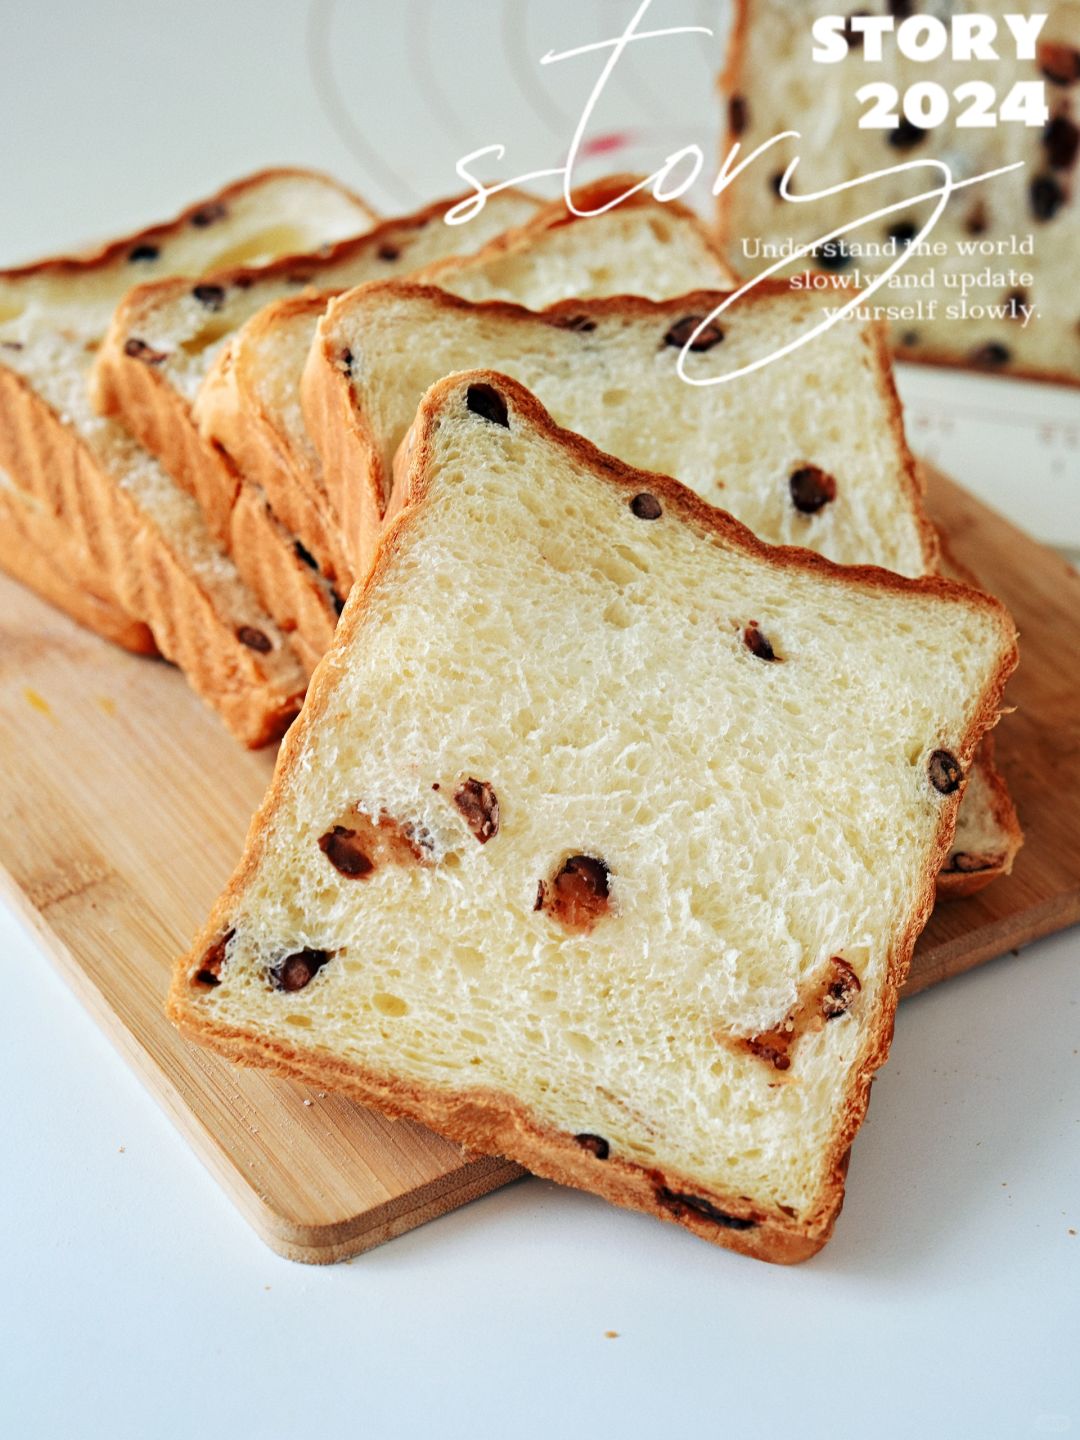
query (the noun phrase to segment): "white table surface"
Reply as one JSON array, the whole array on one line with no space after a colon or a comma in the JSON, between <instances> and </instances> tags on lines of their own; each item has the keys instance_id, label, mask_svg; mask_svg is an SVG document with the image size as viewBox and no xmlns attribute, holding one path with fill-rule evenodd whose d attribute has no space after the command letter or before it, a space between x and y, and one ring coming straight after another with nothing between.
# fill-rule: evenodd
<instances>
[{"instance_id":1,"label":"white table surface","mask_svg":"<svg viewBox=\"0 0 1080 1440\"><path fill-rule=\"evenodd\" d=\"M683 1232L537 1180L523 1181L345 1265L320 1270L280 1261L256 1238L64 984L23 924L0 903L5 1020L0 1079L7 1098L0 1182L0 1435L24 1437L391 1437L753 1436L1012 1437L1080 1432L1080 932L1055 937L902 1005L893 1049L853 1155L847 1204L830 1247L807 1265L784 1271L715 1250ZM456 156L499 138L515 148L513 170L557 162L594 71L536 67L536 56L612 33L633 7L608 0L328 3L143 5L105 1L8 8L0 57L0 191L5 197L0 264L157 218L234 175L266 163L316 163L341 175L388 209L454 191ZM1045 539L1080 547L1076 396L1041 387L909 369L900 379L915 445ZM646 164L688 138L710 139L712 48L697 38L635 60L612 90L604 125L631 135L619 163ZM717 24L722 5L658 0L656 24Z\"/></svg>"}]
</instances>

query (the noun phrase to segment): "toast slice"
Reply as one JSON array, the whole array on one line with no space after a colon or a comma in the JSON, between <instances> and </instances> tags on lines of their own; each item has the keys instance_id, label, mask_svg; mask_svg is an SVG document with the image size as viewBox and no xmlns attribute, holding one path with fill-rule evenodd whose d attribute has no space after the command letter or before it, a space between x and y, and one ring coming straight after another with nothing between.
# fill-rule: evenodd
<instances>
[{"instance_id":1,"label":"toast slice","mask_svg":"<svg viewBox=\"0 0 1080 1440\"><path fill-rule=\"evenodd\" d=\"M1023 166L954 193L921 252L907 255L900 279L918 288L882 289L869 300L901 313L892 325L892 343L899 358L1080 385L1080 84L1080 7L1073 3L1018 7L1009 0L989 0L974 7L861 4L853 14L904 16L925 7L948 23L953 10L975 10L1004 37L1006 14L1048 12L1033 59L1019 59L1011 35L993 60L905 59L887 34L881 58L869 65L857 41L836 64L811 63L811 27L820 16L838 13L830 0L737 0L726 66L720 82L726 101L722 155L738 144L740 160L783 133L799 135L772 145L718 197L718 224L726 256L740 274L755 275L768 265L757 246L808 245L837 228L890 205L893 213L861 225L818 254L816 279L831 271L839 283L858 269L863 287L903 252L932 214L934 202L911 199L940 183L941 175L917 168L844 189L843 184L904 163L945 160L958 181L1021 162ZM899 96L928 83L955 97L949 115L927 132L905 118L893 129L862 128L868 104L859 98L868 80L892 86ZM973 121L970 91L984 89L990 79L1002 104L1017 86L1035 87L1028 99L1047 104L1047 124L998 119L992 111ZM794 157L800 160L790 186L796 196L826 192L820 200L789 201L779 194L780 179ZM1013 245L1033 236L1033 250L1018 262ZM979 282L961 293L961 274ZM826 303L838 306L837 291L824 291Z\"/></svg>"},{"instance_id":2,"label":"toast slice","mask_svg":"<svg viewBox=\"0 0 1080 1440\"><path fill-rule=\"evenodd\" d=\"M965 773L982 732L993 724L1016 653L1013 623L999 602L939 577L909 581L875 568L841 568L804 549L772 548L674 480L634 470L556 426L528 390L492 371L442 379L425 397L416 420L403 509L382 539L372 572L355 590L279 761L238 870L174 978L169 1011L187 1034L236 1060L336 1089L548 1176L677 1223L710 1240L768 1260L799 1261L826 1242L841 1202L846 1156L890 1040L897 991L933 902L934 877L949 847Z\"/></svg>"},{"instance_id":3,"label":"toast slice","mask_svg":"<svg viewBox=\"0 0 1080 1440\"><path fill-rule=\"evenodd\" d=\"M907 445L883 334L872 322L835 326L802 348L730 383L708 387L689 386L675 373L678 352L697 324L725 298L719 293L702 292L660 302L626 297L560 303L539 314L501 301L472 304L428 286L371 285L333 302L322 322L305 378L311 413L321 421L314 442L335 461L326 469L334 507L359 545L359 562L375 543L370 527L391 484L392 461L427 386L450 372L487 364L527 385L560 423L632 465L676 476L706 499L726 509L768 543L805 545L842 564L874 563L910 577L932 573L938 561L937 538L921 503L922 481ZM778 349L819 319L814 298L777 282L760 285L725 311L688 361L695 379L730 371ZM942 896L968 895L1010 869L1023 837L1006 788L987 753L973 768L972 816L961 827L963 846L940 873Z\"/></svg>"},{"instance_id":4,"label":"toast slice","mask_svg":"<svg viewBox=\"0 0 1080 1440\"><path fill-rule=\"evenodd\" d=\"M32 497L62 527L77 558L76 570L95 596L148 626L163 654L180 665L199 694L218 710L233 733L252 746L276 737L296 712L306 678L282 635L208 533L199 508L121 426L94 413L87 391L88 372L116 305L138 275L196 274L229 263L256 262L353 232L369 214L362 202L331 180L308 171L276 170L252 176L191 207L175 220L113 242L88 255L44 261L0 274L0 464L16 489Z\"/></svg>"},{"instance_id":5,"label":"toast slice","mask_svg":"<svg viewBox=\"0 0 1080 1440\"><path fill-rule=\"evenodd\" d=\"M454 201L440 201L408 216L385 221L334 245L303 254L288 254L258 268L242 265L205 274L195 284L190 276L177 275L135 287L120 302L94 365L92 388L96 409L119 420L199 504L211 532L281 628L289 634L304 666L323 649L336 621L338 597L346 593L352 577L342 572L339 538L277 464L272 438L248 416L226 433L203 434L193 417L193 404L211 371L210 394L228 387L232 368L229 356L230 337L271 302L285 298L312 310L311 334L330 294L373 279L406 274L435 260L487 243L492 237L535 211L539 202L520 192L506 191L471 224L452 227L441 222ZM271 383L290 372L291 355L287 345L267 359ZM234 513L244 480L265 490L244 496L239 519ZM268 523L254 523L269 499L271 515Z\"/></svg>"},{"instance_id":6,"label":"toast slice","mask_svg":"<svg viewBox=\"0 0 1080 1440\"><path fill-rule=\"evenodd\" d=\"M703 288L719 289L733 284L735 276L720 253L713 237L694 213L679 201L657 201L648 190L629 194L642 180L641 176L623 174L604 178L574 190L572 211L562 198L546 205L522 225L498 237L471 256L429 265L415 277L470 300L505 299L540 309L564 299L633 293L657 300Z\"/></svg>"}]
</instances>

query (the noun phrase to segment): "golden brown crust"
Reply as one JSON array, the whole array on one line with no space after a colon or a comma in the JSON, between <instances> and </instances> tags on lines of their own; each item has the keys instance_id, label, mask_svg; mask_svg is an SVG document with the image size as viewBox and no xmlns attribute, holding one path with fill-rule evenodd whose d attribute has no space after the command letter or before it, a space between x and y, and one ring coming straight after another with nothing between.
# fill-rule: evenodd
<instances>
[{"instance_id":1,"label":"golden brown crust","mask_svg":"<svg viewBox=\"0 0 1080 1440\"><path fill-rule=\"evenodd\" d=\"M924 504L925 487L922 474L908 445L903 418L903 409L896 386L894 373L890 358L887 327L883 321L873 321L865 334L875 353L878 384L888 411L888 422L898 450L902 458L903 478L911 509L916 518L923 550L924 570L931 574L939 568L939 540L937 531L926 512Z\"/></svg>"},{"instance_id":2,"label":"golden brown crust","mask_svg":"<svg viewBox=\"0 0 1080 1440\"><path fill-rule=\"evenodd\" d=\"M124 301L118 309L96 357L91 383L92 400L99 414L119 420L141 445L158 459L171 478L197 500L212 536L224 549L227 544L230 513L238 492L239 476L223 451L204 439L193 424L189 403L155 365L126 353L125 344L130 331Z\"/></svg>"},{"instance_id":3,"label":"golden brown crust","mask_svg":"<svg viewBox=\"0 0 1080 1440\"><path fill-rule=\"evenodd\" d=\"M0 488L0 568L82 626L130 652L151 657L159 653L149 627L133 618L113 599L95 593L93 576L62 526L51 515L34 510L17 494Z\"/></svg>"},{"instance_id":4,"label":"golden brown crust","mask_svg":"<svg viewBox=\"0 0 1080 1440\"><path fill-rule=\"evenodd\" d=\"M537 1175L601 1195L613 1203L680 1224L703 1238L755 1258L783 1264L799 1263L817 1253L830 1237L843 1194L829 1214L805 1227L776 1209L749 1205L746 1199L703 1187L700 1182L672 1171L643 1167L614 1155L600 1162L570 1136L540 1123L513 1097L485 1091L441 1092L304 1052L202 1020L197 1023L170 1001L170 1014L186 1036L210 1047L237 1064L257 1067L291 1080L336 1091L392 1117L415 1120L480 1153L491 1155L528 1155L527 1168ZM678 1202L680 1196L689 1196L712 1205L733 1222L727 1226Z\"/></svg>"},{"instance_id":5,"label":"golden brown crust","mask_svg":"<svg viewBox=\"0 0 1080 1440\"><path fill-rule=\"evenodd\" d=\"M492 371L473 371L440 380L425 396L413 426L412 459L401 512L380 538L372 569L347 602L335 648L315 673L303 712L284 740L270 788L250 827L244 857L191 951L177 964L168 1004L169 1015L188 1035L235 1060L342 1090L391 1114L406 1115L468 1145L518 1160L541 1175L597 1192L616 1202L680 1223L706 1239L764 1259L787 1262L808 1258L827 1240L841 1206L848 1150L865 1112L873 1073L885 1060L891 1039L897 994L905 976L914 944L933 907L935 878L950 845L960 792L943 803L937 840L913 900L910 922L889 950L880 1021L866 1036L828 1152L821 1195L813 1212L801 1219L756 1208L742 1198L707 1192L686 1177L620 1162L598 1162L573 1141L536 1121L513 1096L476 1092L452 1092L412 1085L315 1052L306 1052L215 1022L191 1004L190 981L208 945L229 927L234 902L256 871L269 837L271 817L310 734L320 723L332 696L335 667L362 623L368 603L423 504L430 484L433 428L441 410L472 383L496 386L515 413L602 481L633 495L645 489L661 498L665 511L747 553L846 587L962 599L993 619L1000 636L1001 659L956 750L966 768L981 734L997 721L1003 688L1017 658L1015 631L1007 611L995 599L938 576L911 581L873 567L838 567L817 554L794 547L768 547L741 524L671 478L635 470L554 424L538 401L518 383ZM700 1196L729 1216L756 1221L752 1228L734 1230L684 1206L679 1214L660 1198L663 1191Z\"/></svg>"},{"instance_id":6,"label":"golden brown crust","mask_svg":"<svg viewBox=\"0 0 1080 1440\"><path fill-rule=\"evenodd\" d=\"M311 551L322 573L342 596L347 594L355 575L343 542L343 528L324 491L321 475L311 475L305 457L296 453L275 412L264 404L256 377L251 372L249 338L254 342L296 316L319 317L337 291L291 297L272 303L260 310L218 357L202 385L198 403L198 421L204 433L212 433L246 479L261 487L279 521Z\"/></svg>"},{"instance_id":7,"label":"golden brown crust","mask_svg":"<svg viewBox=\"0 0 1080 1440\"><path fill-rule=\"evenodd\" d=\"M309 677L333 640L338 614L332 589L298 553L295 542L276 519L263 493L257 486L242 484L230 518L230 547L242 578L282 629Z\"/></svg>"},{"instance_id":8,"label":"golden brown crust","mask_svg":"<svg viewBox=\"0 0 1080 1440\"><path fill-rule=\"evenodd\" d=\"M325 485L333 512L338 516L351 573L357 577L364 575L374 553L389 497L390 483L369 427L352 402L352 385L345 361L323 328L331 323L337 306L347 304L349 291L339 300L332 301L320 326L303 372L301 394L305 425L320 457Z\"/></svg>"},{"instance_id":9,"label":"golden brown crust","mask_svg":"<svg viewBox=\"0 0 1080 1440\"><path fill-rule=\"evenodd\" d=\"M213 598L156 526L150 524L126 489L116 484L90 447L47 405L24 378L0 366L0 466L64 528L85 564L85 578L103 583L106 598L148 625L162 653L183 669L194 689L218 712L234 735L251 748L276 740L298 709L303 697L303 677L290 656L287 665L275 654L266 657L244 643L216 607Z\"/></svg>"},{"instance_id":10,"label":"golden brown crust","mask_svg":"<svg viewBox=\"0 0 1080 1440\"><path fill-rule=\"evenodd\" d=\"M115 323L100 351L95 369L95 401L101 413L118 418L146 449L157 458L171 477L196 499L215 541L224 553L231 553L242 578L283 633L306 674L310 674L333 633L336 616L331 593L319 575L298 558L294 539L279 525L250 488L243 486L234 462L220 445L201 436L186 400L155 367L125 355L122 336L127 330Z\"/></svg>"}]
</instances>

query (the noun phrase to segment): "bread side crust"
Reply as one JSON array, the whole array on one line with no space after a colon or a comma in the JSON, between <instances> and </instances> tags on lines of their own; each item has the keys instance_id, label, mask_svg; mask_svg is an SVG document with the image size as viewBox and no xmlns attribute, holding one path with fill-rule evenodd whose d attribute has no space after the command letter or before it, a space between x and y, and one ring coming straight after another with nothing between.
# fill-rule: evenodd
<instances>
[{"instance_id":1,"label":"bread side crust","mask_svg":"<svg viewBox=\"0 0 1080 1440\"><path fill-rule=\"evenodd\" d=\"M277 518L312 553L322 572L344 596L355 579L351 561L344 548L342 523L333 512L320 475L312 475L304 457L293 450L273 411L263 403L251 366L247 339L259 340L281 322L299 314L321 316L334 292L321 292L316 295L302 295L271 303L253 317L221 352L200 388L196 419L204 436L213 435L233 460L240 473L263 490Z\"/></svg>"},{"instance_id":2,"label":"bread side crust","mask_svg":"<svg viewBox=\"0 0 1080 1440\"><path fill-rule=\"evenodd\" d=\"M149 627L129 615L115 600L95 593L94 578L63 527L51 515L32 508L16 493L0 488L0 569L87 629L134 654L155 657L159 652Z\"/></svg>"},{"instance_id":3,"label":"bread side crust","mask_svg":"<svg viewBox=\"0 0 1080 1440\"><path fill-rule=\"evenodd\" d=\"M0 464L63 526L86 563L84 584L104 576L105 596L148 625L161 652L183 669L196 692L220 714L233 735L253 749L278 738L295 714L303 698L303 676L289 654L268 659L242 643L196 577L189 572L165 535L146 517L128 493L114 481L85 441L48 406L26 380L12 371L0 367L0 411L6 422L0 429Z\"/></svg>"},{"instance_id":4,"label":"bread side crust","mask_svg":"<svg viewBox=\"0 0 1080 1440\"><path fill-rule=\"evenodd\" d=\"M889 947L879 1022L866 1033L826 1157L825 1178L816 1208L801 1221L738 1197L705 1191L692 1178L622 1160L599 1162L578 1147L572 1137L554 1133L511 1096L483 1090L453 1092L417 1085L212 1021L191 1004L190 982L207 948L227 927L233 904L253 876L266 846L271 818L309 732L319 724L330 700L335 668L361 622L370 596L392 563L429 490L433 426L449 397L471 384L492 384L510 401L515 412L597 477L631 496L646 488L683 520L707 535L716 535L754 557L771 559L839 585L963 599L995 621L1002 654L957 751L965 770L981 735L997 722L1005 684L1018 659L1014 624L997 600L939 576L910 581L874 567L838 567L817 554L794 547L768 547L741 524L671 478L635 470L554 424L538 400L519 384L495 372L480 370L445 378L428 390L414 423L411 464L401 512L380 539L372 568L348 601L334 648L316 670L303 712L285 738L267 796L252 821L243 858L192 949L178 962L167 1005L168 1013L187 1035L232 1059L343 1091L390 1114L410 1117L476 1149L512 1157L539 1174L595 1192L617 1203L677 1222L710 1241L764 1259L788 1264L809 1257L827 1241L841 1207L848 1151L865 1113L873 1074L888 1056L899 989L906 976L914 944L933 908L935 879L952 839L961 790L942 803L937 839L915 894L910 921ZM661 1190L699 1196L729 1215L755 1221L752 1229L729 1229L684 1206L679 1214L659 1199Z\"/></svg>"},{"instance_id":5,"label":"bread side crust","mask_svg":"<svg viewBox=\"0 0 1080 1440\"><path fill-rule=\"evenodd\" d=\"M297 553L294 540L278 521L260 488L244 482L230 516L230 546L239 574L284 631L308 678L332 642L338 616L331 588Z\"/></svg>"},{"instance_id":6,"label":"bread side crust","mask_svg":"<svg viewBox=\"0 0 1080 1440\"><path fill-rule=\"evenodd\" d=\"M896 385L889 348L887 328L883 321L873 321L864 334L875 355L875 368L880 392L887 408L890 428L903 461L903 478L911 509L917 520L923 551L924 568L928 574L939 570L940 553L938 534L925 509L925 476L908 446L902 405Z\"/></svg>"},{"instance_id":7,"label":"bread side crust","mask_svg":"<svg viewBox=\"0 0 1080 1440\"><path fill-rule=\"evenodd\" d=\"M108 341L101 349L94 373L94 401L100 412L121 422L199 504L213 538L223 552L231 554L242 578L284 634L307 676L332 633L336 610L320 579L297 559L293 538L271 517L261 515L265 507L250 496L241 498L244 490L239 471L223 448L200 433L187 400L148 363L127 357L116 339L116 319Z\"/></svg>"},{"instance_id":8,"label":"bread side crust","mask_svg":"<svg viewBox=\"0 0 1080 1440\"><path fill-rule=\"evenodd\" d=\"M127 355L124 348L133 323L129 316L130 294L118 309L98 353L91 376L91 399L99 414L118 420L150 454L156 457L170 476L198 502L213 538L223 548L227 548L230 514L239 489L239 475L222 450L204 439L195 426L187 400L162 376L155 364Z\"/></svg>"},{"instance_id":9,"label":"bread side crust","mask_svg":"<svg viewBox=\"0 0 1080 1440\"><path fill-rule=\"evenodd\" d=\"M303 694L295 678L275 677L254 651L243 646L215 612L212 599L185 567L164 538L103 469L76 431L67 426L18 373L0 364L0 411L7 423L0 428L0 458L15 484L39 500L70 529L85 564L85 583L93 586L95 597L130 613L136 622L149 625L162 651L182 667L199 695L221 714L228 728L248 746L255 747L276 739L295 715ZM254 173L187 207L172 220L147 227L79 253L48 257L0 272L0 279L13 280L49 275L61 278L106 268L138 244L155 244L178 232L210 204L227 203L270 180L318 176L360 208L368 209L353 192L322 173L296 167L272 167ZM138 571L141 560L149 567L144 575Z\"/></svg>"},{"instance_id":10,"label":"bread side crust","mask_svg":"<svg viewBox=\"0 0 1080 1440\"><path fill-rule=\"evenodd\" d=\"M998 850L982 857L987 862L981 870L966 872L948 868L948 861L938 877L938 897L945 901L966 898L982 890L993 881L1011 873L1015 859L1024 841L1023 829L1005 779L997 767L995 756L995 735L991 732L984 736L976 752L973 764L979 771L990 795L993 820L998 832L1000 844ZM939 535L939 571L977 589L983 589L976 575L954 555L946 535ZM921 482L925 489L925 477L920 465Z\"/></svg>"},{"instance_id":11,"label":"bread side crust","mask_svg":"<svg viewBox=\"0 0 1080 1440\"><path fill-rule=\"evenodd\" d=\"M348 293L330 303L321 321L303 373L301 385L302 408L307 431L319 454L330 504L339 520L347 557L353 576L362 577L372 563L390 496L391 478L386 473L369 427L352 402L352 382L337 344L329 334L340 307L348 306Z\"/></svg>"}]
</instances>

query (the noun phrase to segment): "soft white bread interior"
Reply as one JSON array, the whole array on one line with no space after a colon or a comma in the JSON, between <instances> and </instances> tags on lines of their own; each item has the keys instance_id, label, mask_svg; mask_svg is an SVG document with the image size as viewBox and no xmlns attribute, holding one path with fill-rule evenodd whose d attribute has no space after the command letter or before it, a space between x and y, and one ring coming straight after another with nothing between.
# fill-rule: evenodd
<instances>
[{"instance_id":1,"label":"soft white bread interior","mask_svg":"<svg viewBox=\"0 0 1080 1440\"><path fill-rule=\"evenodd\" d=\"M896 997L950 841L965 774L1016 659L1014 626L998 602L940 578L909 581L876 569L839 568L803 549L771 549L674 480L633 470L554 425L534 396L506 377L480 370L438 382L416 416L405 506L382 540L373 572L352 593L332 648L319 667L235 876L175 977L170 1012L187 1033L237 1060L333 1087L555 1178L685 1225L706 1238L770 1260L800 1260L826 1241L841 1202L845 1156L865 1109L871 1075L887 1054Z\"/></svg>"},{"instance_id":2,"label":"soft white bread interior","mask_svg":"<svg viewBox=\"0 0 1080 1440\"><path fill-rule=\"evenodd\" d=\"M738 145L740 162L764 144L769 147L720 194L718 219L727 257L740 274L758 275L781 251L760 251L758 246L807 245L887 206L892 212L860 225L818 256L815 281L843 283L859 271L862 284L905 255L895 288L883 289L866 301L893 309L892 341L901 358L1080 384L1080 9L1075 0L1047 0L1046 5L1000 0L901 7L893 0L864 0L850 14L891 17L896 26L923 11L946 22L977 13L984 28L997 26L997 59L953 59L949 51L931 62L904 57L893 34L886 35L881 58L870 63L854 31L846 57L832 64L813 63L811 28L820 17L839 13L831 0L737 0L727 63L721 82L727 104L723 154ZM953 98L947 115L927 131L904 117L892 129L861 128L869 104L858 95L869 81L893 86L900 96L931 83ZM906 253L937 202L912 198L940 186L944 175L927 161L945 161L958 183L1013 165L1018 167L955 192L918 253ZM1044 16L1034 59L1020 59L1005 16ZM1000 115L1016 86L1027 87L1026 101L1047 108L1045 123ZM790 185L799 202L780 196L779 180L795 156L800 160ZM993 103L978 121L972 85ZM900 165L909 167L865 184L850 183ZM827 305L839 305L837 289L817 291Z\"/></svg>"},{"instance_id":3,"label":"soft white bread interior","mask_svg":"<svg viewBox=\"0 0 1080 1440\"><path fill-rule=\"evenodd\" d=\"M558 422L632 465L675 476L709 501L728 510L768 542L809 546L839 563L874 563L907 575L925 574L936 562L936 536L923 511L919 483L905 436L890 367L878 326L859 322L834 327L795 351L731 382L706 386L686 383L676 372L680 351L697 325L728 297L703 291L661 301L622 297L561 303L540 314L504 302L470 304L428 286L379 285L358 290L333 301L322 321L305 376L316 444L337 460L326 472L333 502L358 550L358 567L370 554L377 536L363 526L391 487L392 459L428 386L453 371L485 365L510 375L532 390ZM779 283L753 290L718 317L688 357L687 375L697 381L734 371L785 346L818 319L814 300Z\"/></svg>"},{"instance_id":4,"label":"soft white bread interior","mask_svg":"<svg viewBox=\"0 0 1080 1440\"><path fill-rule=\"evenodd\" d=\"M134 288L118 307L95 362L92 389L96 409L119 420L157 458L179 486L195 498L219 547L232 555L244 581L287 636L307 675L331 633L352 576L344 569L335 521L285 470L272 428L246 412L222 433L202 432L191 407L201 387L207 391L209 412L221 418L234 395L229 340L246 321L282 295L322 304L329 292L374 278L401 274L469 246L478 246L535 211L539 202L519 192L507 190L472 225L452 227L442 222L451 200L370 227L368 213L358 212L353 227L364 233L256 268L244 264L195 277L178 275ZM266 363L275 374L281 362L271 354Z\"/></svg>"},{"instance_id":5,"label":"soft white bread interior","mask_svg":"<svg viewBox=\"0 0 1080 1440\"><path fill-rule=\"evenodd\" d=\"M331 241L355 229L366 209L358 199L324 176L302 171L267 171L229 187L186 211L177 220L116 241L86 256L45 261L0 274L0 462L15 487L33 496L62 524L96 593L149 626L162 652L182 666L194 686L247 744L258 744L277 735L295 712L306 679L282 635L209 534L198 506L121 426L93 411L87 388L89 370L118 301L139 275L199 274L227 263L260 263L285 250Z\"/></svg>"}]
</instances>

